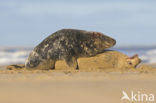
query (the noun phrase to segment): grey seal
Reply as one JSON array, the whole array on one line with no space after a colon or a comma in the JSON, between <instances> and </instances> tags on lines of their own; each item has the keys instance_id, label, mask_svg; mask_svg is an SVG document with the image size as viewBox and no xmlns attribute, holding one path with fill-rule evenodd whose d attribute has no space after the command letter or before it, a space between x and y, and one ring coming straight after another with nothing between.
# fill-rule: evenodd
<instances>
[{"instance_id":1,"label":"grey seal","mask_svg":"<svg viewBox=\"0 0 156 103\"><path fill-rule=\"evenodd\" d=\"M68 66L72 67L76 69L80 69L79 68L77 60L80 57L89 57L94 56L98 54L103 52L106 48L109 48L115 45L116 44L116 40L102 33L98 32L81 30L73 29L62 29L55 32L42 41L41 43L34 48L27 59L25 63L25 67L28 69L38 68L51 69L55 69L55 65L56 61L61 60L65 60L68 65Z\"/></svg>"}]
</instances>

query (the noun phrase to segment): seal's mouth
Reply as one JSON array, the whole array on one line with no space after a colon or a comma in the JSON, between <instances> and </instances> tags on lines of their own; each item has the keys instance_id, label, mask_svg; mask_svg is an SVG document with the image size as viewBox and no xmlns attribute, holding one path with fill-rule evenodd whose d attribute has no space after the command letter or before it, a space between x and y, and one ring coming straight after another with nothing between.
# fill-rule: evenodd
<instances>
[{"instance_id":1,"label":"seal's mouth","mask_svg":"<svg viewBox=\"0 0 156 103\"><path fill-rule=\"evenodd\" d=\"M106 41L106 44L110 47L114 46L116 44L116 40L111 38L110 37L108 41Z\"/></svg>"},{"instance_id":2,"label":"seal's mouth","mask_svg":"<svg viewBox=\"0 0 156 103\"><path fill-rule=\"evenodd\" d=\"M114 39L112 39L113 47L116 43L116 40Z\"/></svg>"},{"instance_id":3,"label":"seal's mouth","mask_svg":"<svg viewBox=\"0 0 156 103\"><path fill-rule=\"evenodd\" d=\"M139 63L143 62L142 61L139 57Z\"/></svg>"},{"instance_id":4,"label":"seal's mouth","mask_svg":"<svg viewBox=\"0 0 156 103\"><path fill-rule=\"evenodd\" d=\"M138 62L135 66L136 69L137 67L137 66L143 61L139 58Z\"/></svg>"},{"instance_id":5,"label":"seal's mouth","mask_svg":"<svg viewBox=\"0 0 156 103\"><path fill-rule=\"evenodd\" d=\"M112 39L108 40L110 41L105 41L104 44L105 47L108 48L109 48L115 45L116 44L116 40Z\"/></svg>"}]
</instances>

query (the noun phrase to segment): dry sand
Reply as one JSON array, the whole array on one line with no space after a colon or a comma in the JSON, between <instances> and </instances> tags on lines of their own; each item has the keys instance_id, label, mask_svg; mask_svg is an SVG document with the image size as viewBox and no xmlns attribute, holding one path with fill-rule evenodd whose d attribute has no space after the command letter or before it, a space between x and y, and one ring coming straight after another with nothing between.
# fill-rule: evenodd
<instances>
[{"instance_id":1,"label":"dry sand","mask_svg":"<svg viewBox=\"0 0 156 103\"><path fill-rule=\"evenodd\" d=\"M156 95L156 70L154 67L147 65L142 65L137 69L131 68L133 69L128 69L108 68L106 69L102 68L102 64L96 63L90 65L80 64L80 70L74 70L70 68L63 62L61 66L58 62L56 65L56 70L27 70L23 69L19 70L6 70L5 67L1 67L0 74L0 103L132 103L128 101L121 101L122 93L123 90L129 93L133 90L135 92L139 91L142 93L152 93Z\"/></svg>"},{"instance_id":2,"label":"dry sand","mask_svg":"<svg viewBox=\"0 0 156 103\"><path fill-rule=\"evenodd\" d=\"M144 93L151 93L156 94L156 74L155 69L149 66L145 65L144 65L139 68L140 69L134 70L119 70L113 71L113 69L101 70L94 69L78 70L80 71L72 70L48 70L50 71L38 70L31 71L25 70L1 70L0 73L0 103L131 103L128 101L121 101L122 94L122 90L129 92L133 90L134 92L140 91Z\"/></svg>"}]
</instances>

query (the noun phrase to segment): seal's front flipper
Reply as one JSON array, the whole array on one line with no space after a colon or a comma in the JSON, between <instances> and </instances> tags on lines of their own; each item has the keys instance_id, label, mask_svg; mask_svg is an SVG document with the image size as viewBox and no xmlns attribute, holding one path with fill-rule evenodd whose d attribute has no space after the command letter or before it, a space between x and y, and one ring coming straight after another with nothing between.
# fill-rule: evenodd
<instances>
[{"instance_id":1,"label":"seal's front flipper","mask_svg":"<svg viewBox=\"0 0 156 103\"><path fill-rule=\"evenodd\" d=\"M76 69L77 71L79 69L78 62L77 63L77 58L75 57L68 58L70 57L66 58L65 60L69 67L72 67Z\"/></svg>"},{"instance_id":2,"label":"seal's front flipper","mask_svg":"<svg viewBox=\"0 0 156 103\"><path fill-rule=\"evenodd\" d=\"M55 68L56 61L55 60L52 60L48 61L48 64L51 70L54 70Z\"/></svg>"}]
</instances>

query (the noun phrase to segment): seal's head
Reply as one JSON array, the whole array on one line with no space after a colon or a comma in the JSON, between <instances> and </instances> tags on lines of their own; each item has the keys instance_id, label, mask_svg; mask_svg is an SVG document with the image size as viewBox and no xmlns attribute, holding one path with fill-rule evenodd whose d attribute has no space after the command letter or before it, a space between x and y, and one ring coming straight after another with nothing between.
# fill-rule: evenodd
<instances>
[{"instance_id":1,"label":"seal's head","mask_svg":"<svg viewBox=\"0 0 156 103\"><path fill-rule=\"evenodd\" d=\"M134 56L127 58L126 59L126 67L129 68L136 68L137 66L141 61L141 60L136 53Z\"/></svg>"},{"instance_id":2,"label":"seal's head","mask_svg":"<svg viewBox=\"0 0 156 103\"><path fill-rule=\"evenodd\" d=\"M92 34L94 39L94 43L98 49L102 51L107 48L109 48L115 45L116 44L116 40L99 32L93 32Z\"/></svg>"},{"instance_id":3,"label":"seal's head","mask_svg":"<svg viewBox=\"0 0 156 103\"><path fill-rule=\"evenodd\" d=\"M32 51L27 59L25 63L25 66L28 70L30 68L34 68L38 66L40 63L39 55L35 52Z\"/></svg>"}]
</instances>

